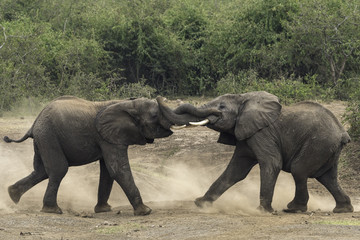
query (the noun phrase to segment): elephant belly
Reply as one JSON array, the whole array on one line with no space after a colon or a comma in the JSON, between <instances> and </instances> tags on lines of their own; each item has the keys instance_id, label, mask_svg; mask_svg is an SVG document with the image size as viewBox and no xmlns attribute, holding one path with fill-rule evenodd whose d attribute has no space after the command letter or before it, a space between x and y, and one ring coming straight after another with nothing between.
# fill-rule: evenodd
<instances>
[{"instance_id":1,"label":"elephant belly","mask_svg":"<svg viewBox=\"0 0 360 240\"><path fill-rule=\"evenodd\" d=\"M101 157L101 155L95 153L91 154L90 154L87 152L79 152L79 154L72 155L68 157L67 156L68 160L69 166L78 166L83 165L99 160Z\"/></svg>"},{"instance_id":2,"label":"elephant belly","mask_svg":"<svg viewBox=\"0 0 360 240\"><path fill-rule=\"evenodd\" d=\"M86 164L99 160L101 157L101 153L100 148L95 144L89 143L78 146L74 145L68 145L64 147L63 147L69 166L77 166Z\"/></svg>"}]
</instances>

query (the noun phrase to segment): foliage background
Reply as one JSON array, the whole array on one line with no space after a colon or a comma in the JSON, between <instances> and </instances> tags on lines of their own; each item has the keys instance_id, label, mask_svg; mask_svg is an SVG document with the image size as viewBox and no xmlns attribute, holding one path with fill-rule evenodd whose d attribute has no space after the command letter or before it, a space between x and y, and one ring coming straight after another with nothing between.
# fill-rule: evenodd
<instances>
[{"instance_id":1,"label":"foliage background","mask_svg":"<svg viewBox=\"0 0 360 240\"><path fill-rule=\"evenodd\" d=\"M347 118L352 124L354 132L360 135L360 127L355 126L359 119L360 99L359 81L360 55L360 4L357 0L160 0L3 0L0 3L0 113L9 110L19 102L32 98L46 101L60 95L69 94L93 100L138 96L153 97L158 94L170 96L213 96L226 93L238 93L257 90L265 90L275 94L285 103L307 99L337 99L350 101L350 106Z\"/></svg>"}]
</instances>

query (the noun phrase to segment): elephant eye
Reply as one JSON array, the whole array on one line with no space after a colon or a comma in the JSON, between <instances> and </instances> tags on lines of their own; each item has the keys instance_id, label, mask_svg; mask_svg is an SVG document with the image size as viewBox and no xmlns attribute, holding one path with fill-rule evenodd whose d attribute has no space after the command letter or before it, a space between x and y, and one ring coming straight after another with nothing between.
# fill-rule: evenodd
<instances>
[{"instance_id":1,"label":"elephant eye","mask_svg":"<svg viewBox=\"0 0 360 240\"><path fill-rule=\"evenodd\" d=\"M152 113L151 116L152 119L155 120L159 117L158 116L156 113Z\"/></svg>"},{"instance_id":2,"label":"elephant eye","mask_svg":"<svg viewBox=\"0 0 360 240\"><path fill-rule=\"evenodd\" d=\"M220 104L219 107L220 110L222 110L226 108L227 107L223 104Z\"/></svg>"}]
</instances>

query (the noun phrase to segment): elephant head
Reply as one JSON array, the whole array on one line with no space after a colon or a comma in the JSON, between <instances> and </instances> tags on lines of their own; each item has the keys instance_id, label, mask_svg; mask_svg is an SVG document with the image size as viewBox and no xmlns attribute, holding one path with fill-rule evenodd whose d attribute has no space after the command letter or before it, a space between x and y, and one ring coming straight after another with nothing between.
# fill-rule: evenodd
<instances>
[{"instance_id":1,"label":"elephant head","mask_svg":"<svg viewBox=\"0 0 360 240\"><path fill-rule=\"evenodd\" d=\"M282 108L276 96L263 91L259 92L252 92L238 95L232 94L228 94L218 97L211 101L197 108L189 104L183 104L173 111L165 110L166 106L161 102L159 102L159 106L166 118L170 119L173 123L183 125L205 125L210 128L215 130L221 132L218 142L228 144L235 145L235 140L243 140L248 138L255 134L258 131L275 121L279 116ZM195 121L203 120L200 122L195 122Z\"/></svg>"},{"instance_id":2,"label":"elephant head","mask_svg":"<svg viewBox=\"0 0 360 240\"><path fill-rule=\"evenodd\" d=\"M110 143L127 145L138 144L142 145L153 142L155 138L161 138L170 136L172 132L170 129L172 125L170 121L166 119L159 109L158 104L154 101L142 98L139 99L122 101L108 106L98 113L96 119L96 127L103 139Z\"/></svg>"}]
</instances>

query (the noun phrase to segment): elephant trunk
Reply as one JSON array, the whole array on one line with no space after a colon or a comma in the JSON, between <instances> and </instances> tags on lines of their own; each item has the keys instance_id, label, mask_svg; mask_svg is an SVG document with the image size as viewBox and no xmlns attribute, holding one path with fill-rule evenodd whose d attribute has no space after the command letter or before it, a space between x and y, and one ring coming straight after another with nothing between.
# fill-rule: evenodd
<instances>
[{"instance_id":1,"label":"elephant trunk","mask_svg":"<svg viewBox=\"0 0 360 240\"><path fill-rule=\"evenodd\" d=\"M217 115L217 116L221 114L221 112L215 109L207 109L197 108L190 104L183 104L174 110L171 109L167 106L166 106L162 97L157 97L156 99L159 105L159 107L164 117L174 124L179 125L189 125L191 121L192 122L195 122L205 120L208 116L213 115Z\"/></svg>"}]
</instances>

